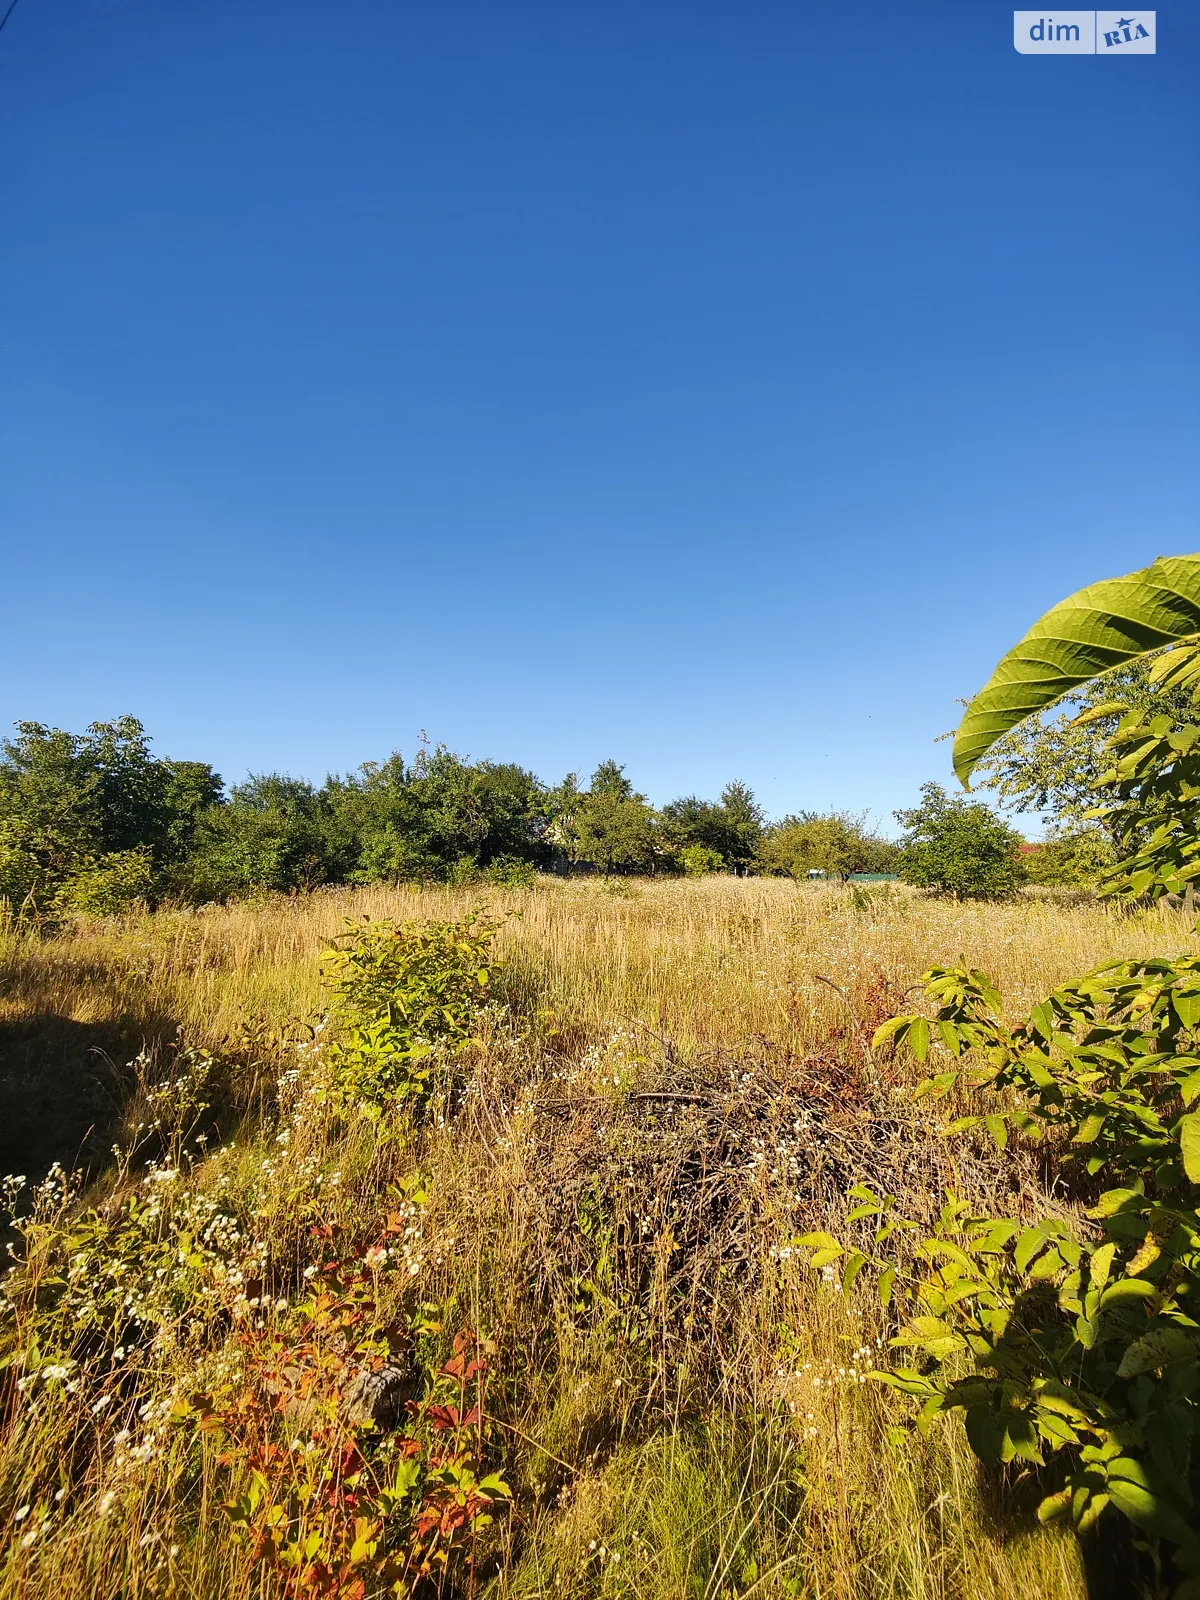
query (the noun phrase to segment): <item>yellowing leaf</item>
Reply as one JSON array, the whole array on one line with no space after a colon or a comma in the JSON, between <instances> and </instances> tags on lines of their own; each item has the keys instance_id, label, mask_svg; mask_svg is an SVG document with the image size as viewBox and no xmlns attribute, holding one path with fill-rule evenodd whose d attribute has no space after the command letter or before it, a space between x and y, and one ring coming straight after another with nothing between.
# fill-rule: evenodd
<instances>
[{"instance_id":1,"label":"yellowing leaf","mask_svg":"<svg viewBox=\"0 0 1200 1600\"><path fill-rule=\"evenodd\" d=\"M1179 1123L1179 1137L1182 1160L1186 1175L1192 1183L1200 1183L1200 1112L1192 1112L1182 1118Z\"/></svg>"},{"instance_id":2,"label":"yellowing leaf","mask_svg":"<svg viewBox=\"0 0 1200 1600\"><path fill-rule=\"evenodd\" d=\"M1153 1371L1179 1361L1195 1360L1200 1347L1196 1335L1177 1327L1167 1327L1148 1334L1132 1343L1125 1352L1118 1369L1118 1376L1122 1378L1134 1377L1144 1372Z\"/></svg>"}]
</instances>

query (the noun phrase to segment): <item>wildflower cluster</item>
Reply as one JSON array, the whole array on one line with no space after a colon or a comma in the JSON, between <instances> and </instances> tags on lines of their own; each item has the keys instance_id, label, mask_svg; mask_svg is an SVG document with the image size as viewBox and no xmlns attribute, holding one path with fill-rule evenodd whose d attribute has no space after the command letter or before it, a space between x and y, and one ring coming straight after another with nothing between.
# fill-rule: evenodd
<instances>
[{"instance_id":1,"label":"wildflower cluster","mask_svg":"<svg viewBox=\"0 0 1200 1600\"><path fill-rule=\"evenodd\" d=\"M55 1166L34 1193L27 1215L8 1214L14 1237L8 1248L14 1260L0 1288L0 1317L14 1328L36 1319L35 1336L20 1341L6 1359L21 1370L17 1389L28 1389L85 1359L90 1369L118 1366L149 1346L175 1347L220 1311L239 1317L250 1308L246 1287L261 1280L265 1267L265 1249L217 1199L191 1188L178 1168L151 1163L137 1188L110 1206L74 1211L79 1182ZM19 1189L10 1181L7 1199L14 1205Z\"/></svg>"}]
</instances>

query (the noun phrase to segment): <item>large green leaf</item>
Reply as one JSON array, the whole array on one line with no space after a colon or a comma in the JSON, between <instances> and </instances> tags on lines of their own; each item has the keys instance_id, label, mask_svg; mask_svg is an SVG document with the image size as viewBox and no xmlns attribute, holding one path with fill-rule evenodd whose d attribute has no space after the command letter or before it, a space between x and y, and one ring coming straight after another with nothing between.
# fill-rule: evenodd
<instances>
[{"instance_id":1,"label":"large green leaf","mask_svg":"<svg viewBox=\"0 0 1200 1600\"><path fill-rule=\"evenodd\" d=\"M987 750L1012 727L1049 706L1077 686L1133 658L1172 643L1200 635L1200 554L1161 558L1144 570L1091 585L1053 607L1001 661L984 689L971 701L954 740L954 768L963 785Z\"/></svg>"}]
</instances>

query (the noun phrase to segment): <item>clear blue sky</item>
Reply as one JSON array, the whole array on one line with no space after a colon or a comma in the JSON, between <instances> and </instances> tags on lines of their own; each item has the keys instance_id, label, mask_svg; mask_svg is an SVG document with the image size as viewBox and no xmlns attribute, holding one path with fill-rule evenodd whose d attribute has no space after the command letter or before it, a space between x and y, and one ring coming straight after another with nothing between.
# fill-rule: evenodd
<instances>
[{"instance_id":1,"label":"clear blue sky","mask_svg":"<svg viewBox=\"0 0 1200 1600\"><path fill-rule=\"evenodd\" d=\"M613 754L655 801L745 778L773 812L835 804L886 814L948 768L948 745L932 743L1002 653L1047 605L1086 582L1200 546L1200 226L1200 7L1161 5L1156 58L1035 58L1013 52L1011 9L984 0L842 5L801 0L336 0L21 0L0 36L0 653L0 721L31 718L73 728L131 710L167 755L212 759L229 780L270 768L318 778L430 735L464 754L521 760L550 781Z\"/></svg>"}]
</instances>

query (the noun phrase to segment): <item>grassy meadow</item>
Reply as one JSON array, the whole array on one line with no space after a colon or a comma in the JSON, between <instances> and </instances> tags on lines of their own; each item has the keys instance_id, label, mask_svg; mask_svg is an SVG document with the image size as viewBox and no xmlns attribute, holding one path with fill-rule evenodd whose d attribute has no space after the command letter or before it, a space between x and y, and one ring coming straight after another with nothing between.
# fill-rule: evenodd
<instances>
[{"instance_id":1,"label":"grassy meadow","mask_svg":"<svg viewBox=\"0 0 1200 1600\"><path fill-rule=\"evenodd\" d=\"M1103 1593L1103 1562L1089 1577L1071 1536L1036 1524L1025 1492L982 1482L957 1421L918 1434L906 1402L867 1378L888 1332L866 1282L848 1298L806 1266L796 1235L841 1224L850 1186L864 1180L927 1219L947 1188L1005 1215L1047 1207L1036 1162L937 1134L942 1111L910 1100L915 1068L872 1056L866 1041L930 964L965 960L994 976L1015 1013L1056 983L1111 958L1188 948L1194 936L1169 909L1125 916L1077 896L970 905L925 899L895 884L843 886L715 876L696 880L539 879L532 891L372 889L73 923L53 938L0 935L0 1170L20 1174L24 1289L3 1299L0 1596L239 1596L402 1594L591 1600L1071 1597ZM489 1003L423 1119L351 1117L325 1093L321 950L352 918L455 920L483 901L500 924ZM426 1577L367 1570L332 1554L375 1514L345 1489L362 1431L341 1405L367 1304L372 1318L408 1327L426 1398L459 1389L449 1428L459 1458L502 1478L491 1525L425 1527ZM455 1332L486 1366L466 1379L445 1365ZM286 1498L298 1556L261 1507ZM135 1329L115 1348L80 1328Z\"/></svg>"}]
</instances>

